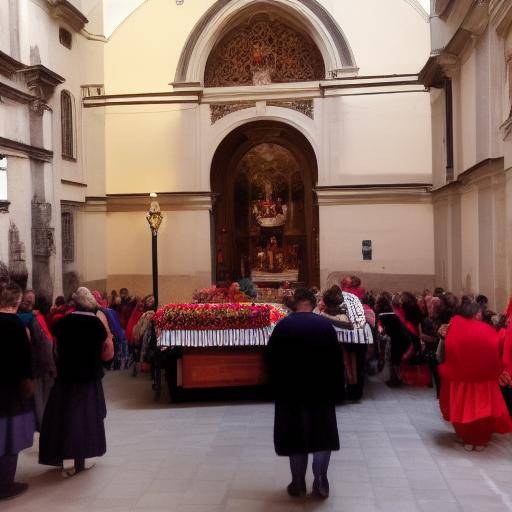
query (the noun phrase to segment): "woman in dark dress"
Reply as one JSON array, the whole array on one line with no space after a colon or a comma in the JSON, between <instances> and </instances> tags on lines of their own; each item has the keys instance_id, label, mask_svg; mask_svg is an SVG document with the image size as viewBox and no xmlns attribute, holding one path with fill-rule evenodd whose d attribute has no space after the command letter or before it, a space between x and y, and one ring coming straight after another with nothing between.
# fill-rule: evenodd
<instances>
[{"instance_id":1,"label":"woman in dark dress","mask_svg":"<svg viewBox=\"0 0 512 512\"><path fill-rule=\"evenodd\" d=\"M5 284L0 286L0 317L1 349L3 365L0 374L0 500L10 498L20 494L28 488L27 484L14 482L17 465L18 453L32 445L35 428L35 417L33 407L33 398L34 384L32 378L32 365L30 345L26 331L16 313L21 301L22 291L17 284Z\"/></svg>"},{"instance_id":2,"label":"woman in dark dress","mask_svg":"<svg viewBox=\"0 0 512 512\"><path fill-rule=\"evenodd\" d=\"M266 359L271 386L274 394L275 406L274 441L276 452L279 456L289 456L292 480L288 487L288 493L292 496L303 496L307 493L305 477L308 463L308 454L313 452L313 495L322 498L327 498L329 494L329 483L327 477L327 471L332 450L339 450L339 439L335 410L336 386L343 368L337 337L331 322L312 312L317 302L314 294L305 288L295 291L294 300L296 311L277 324L269 341L266 352Z\"/></svg>"},{"instance_id":3,"label":"woman in dark dress","mask_svg":"<svg viewBox=\"0 0 512 512\"><path fill-rule=\"evenodd\" d=\"M379 324L390 340L390 377L385 383L390 387L400 387L403 383L400 373L400 366L405 353L411 345L411 338L408 331L394 310L390 296L386 293L382 293L378 298L376 305L376 312Z\"/></svg>"},{"instance_id":4,"label":"woman in dark dress","mask_svg":"<svg viewBox=\"0 0 512 512\"><path fill-rule=\"evenodd\" d=\"M111 360L113 356L113 343L104 324L105 320L103 314L98 313L98 306L90 291L85 288L79 288L73 296L77 309L57 322L54 329L56 338L57 360L57 379L44 413L40 442L40 464L63 467L62 477L71 476L84 469L89 469L93 464L91 459L103 455L106 451L104 420L106 416L106 406L102 386L103 362Z\"/></svg>"}]
</instances>

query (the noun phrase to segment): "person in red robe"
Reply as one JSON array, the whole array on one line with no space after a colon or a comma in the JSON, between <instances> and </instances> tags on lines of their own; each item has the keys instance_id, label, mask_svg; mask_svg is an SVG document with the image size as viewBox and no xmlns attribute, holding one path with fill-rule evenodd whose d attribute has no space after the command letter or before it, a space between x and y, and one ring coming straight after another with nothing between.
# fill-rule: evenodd
<instances>
[{"instance_id":1,"label":"person in red robe","mask_svg":"<svg viewBox=\"0 0 512 512\"><path fill-rule=\"evenodd\" d=\"M133 335L134 328L144 313L150 310L154 309L155 301L153 295L146 295L143 299L138 301L128 321L126 329L126 335L129 345L134 344L136 341Z\"/></svg>"},{"instance_id":2,"label":"person in red robe","mask_svg":"<svg viewBox=\"0 0 512 512\"><path fill-rule=\"evenodd\" d=\"M493 328L481 321L482 310L478 304L466 302L462 304L458 315L453 318L446 337L444 361L439 368L441 379L440 407L444 418L452 423L457 434L462 440L467 450L481 450L489 443L493 433L512 433L512 422L498 383L502 370L499 335Z\"/></svg>"}]
</instances>

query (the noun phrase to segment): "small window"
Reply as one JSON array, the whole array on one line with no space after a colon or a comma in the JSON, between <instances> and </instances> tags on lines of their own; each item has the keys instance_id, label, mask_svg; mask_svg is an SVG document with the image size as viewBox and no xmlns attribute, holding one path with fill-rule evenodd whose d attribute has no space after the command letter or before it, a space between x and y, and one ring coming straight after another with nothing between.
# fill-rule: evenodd
<instances>
[{"instance_id":1,"label":"small window","mask_svg":"<svg viewBox=\"0 0 512 512\"><path fill-rule=\"evenodd\" d=\"M74 262L75 257L74 238L74 223L73 212L69 211L63 211L61 214L62 247L62 257L64 262Z\"/></svg>"},{"instance_id":2,"label":"small window","mask_svg":"<svg viewBox=\"0 0 512 512\"><path fill-rule=\"evenodd\" d=\"M0 154L0 201L7 201L8 197L7 192L7 157Z\"/></svg>"},{"instance_id":3,"label":"small window","mask_svg":"<svg viewBox=\"0 0 512 512\"><path fill-rule=\"evenodd\" d=\"M362 243L362 252L363 260L366 261L371 261L373 258L373 254L372 241L370 240L364 240Z\"/></svg>"},{"instance_id":4,"label":"small window","mask_svg":"<svg viewBox=\"0 0 512 512\"><path fill-rule=\"evenodd\" d=\"M62 45L69 49L73 48L72 47L72 35L69 31L64 28L60 27L59 30L59 40Z\"/></svg>"},{"instance_id":5,"label":"small window","mask_svg":"<svg viewBox=\"0 0 512 512\"><path fill-rule=\"evenodd\" d=\"M75 148L74 125L74 109L72 95L67 91L61 91L61 129L62 157L69 159L75 159Z\"/></svg>"}]
</instances>

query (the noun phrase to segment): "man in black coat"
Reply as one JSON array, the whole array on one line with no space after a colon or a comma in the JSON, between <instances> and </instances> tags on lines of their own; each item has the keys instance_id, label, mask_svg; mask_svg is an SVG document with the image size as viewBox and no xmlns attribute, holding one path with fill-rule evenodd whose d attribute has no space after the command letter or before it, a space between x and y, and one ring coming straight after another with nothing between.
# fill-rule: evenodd
<instances>
[{"instance_id":1,"label":"man in black coat","mask_svg":"<svg viewBox=\"0 0 512 512\"><path fill-rule=\"evenodd\" d=\"M327 498L329 494L329 483L327 477L327 472L331 451L340 449L335 409L336 387L340 380L339 375L343 370L340 348L335 331L330 322L322 317L313 313L316 303L316 298L312 292L306 289L298 289L294 296L296 311L277 324L269 341L266 353L266 359L270 381L275 400L274 440L276 452L279 456L289 456L292 480L287 489L291 496L303 496L307 493L305 479L309 453L313 453L313 496Z\"/></svg>"}]
</instances>

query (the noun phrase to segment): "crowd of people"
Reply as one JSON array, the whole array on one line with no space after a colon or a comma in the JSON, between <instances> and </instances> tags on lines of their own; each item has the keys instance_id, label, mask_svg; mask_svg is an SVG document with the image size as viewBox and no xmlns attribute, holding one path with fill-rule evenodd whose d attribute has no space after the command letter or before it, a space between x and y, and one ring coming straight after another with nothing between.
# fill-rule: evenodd
<instances>
[{"instance_id":1,"label":"crowd of people","mask_svg":"<svg viewBox=\"0 0 512 512\"><path fill-rule=\"evenodd\" d=\"M340 447L335 408L340 396L354 400L360 400L366 374L372 360L377 363L377 372L388 361L390 375L387 383L391 388L406 385L436 385L442 415L453 427L465 449L479 451L484 449L494 433L504 434L512 432L511 408L512 378L512 301L504 315L497 315L488 308L488 302L484 296L473 297L466 295L460 298L439 288L432 293L427 290L419 296L406 292L396 295L384 292L375 297L363 289L358 277L347 278L320 294L318 290L298 289L286 305L292 312L276 325L268 344L265 356L275 403L274 442L277 455L289 457L292 480L287 489L291 497L306 496L306 476L309 454L313 454L313 496L325 500L329 495L328 467L331 453ZM356 331L362 326L357 312L361 310L365 320L372 330L372 343L362 342L355 336L340 339L339 332ZM363 339L368 336L363 329L360 334Z\"/></svg>"},{"instance_id":2,"label":"crowd of people","mask_svg":"<svg viewBox=\"0 0 512 512\"><path fill-rule=\"evenodd\" d=\"M440 288L418 294L407 292L396 294L366 292L358 276L351 276L323 291L300 289L286 293L284 303L290 312L274 329L265 354L270 384L275 398L275 445L277 454L290 457L292 481L287 491L293 496L304 496L308 454L313 453L314 494L321 499L329 495L327 472L331 451L340 449L335 410L336 403L362 400L367 376L387 372L385 382L389 387L430 386L435 389L444 419L451 422L465 449L480 451L490 442L492 434L512 432L512 301L504 315L492 311L485 296L457 296ZM151 362L151 344L155 339L153 320L155 305L153 295L134 299L126 288L108 295L81 287L68 299L57 297L53 306L44 310L32 290L23 291L15 282L0 283L0 328L6 365L0 375L0 499L16 496L26 490L28 485L14 481L19 452L33 444L34 431L39 431L39 459L41 464L59 467L65 478L92 467L95 459L106 452L105 428L106 407L102 384L104 371L125 369L135 362ZM240 286L229 288L231 295L240 294Z\"/></svg>"},{"instance_id":3,"label":"crowd of people","mask_svg":"<svg viewBox=\"0 0 512 512\"><path fill-rule=\"evenodd\" d=\"M95 458L102 456L106 451L105 428L106 406L102 384L105 369L120 370L140 360L144 344L148 346L151 330L151 319L154 312L154 300L151 295L141 299L131 298L127 289L112 293L109 299L98 292L80 286L68 301L58 296L53 306L46 311L39 310L34 292L30 290L23 291L15 282L0 283L0 326L3 360L7 363L0 375L0 500L17 496L28 488L28 484L15 482L18 453L33 445L34 433L39 432L39 460L41 464L59 467L65 479L93 466Z\"/></svg>"}]
</instances>

